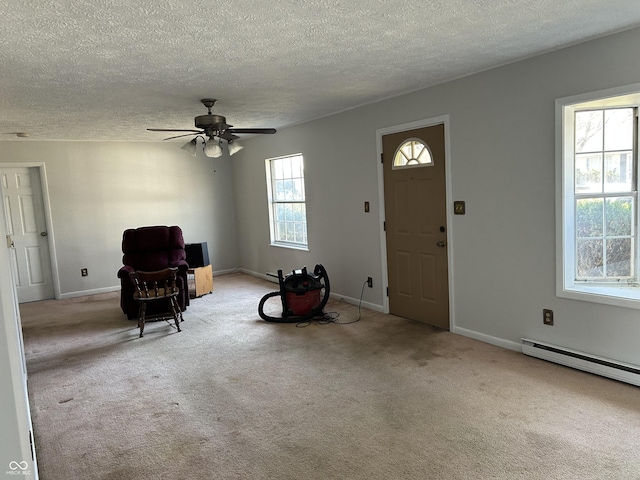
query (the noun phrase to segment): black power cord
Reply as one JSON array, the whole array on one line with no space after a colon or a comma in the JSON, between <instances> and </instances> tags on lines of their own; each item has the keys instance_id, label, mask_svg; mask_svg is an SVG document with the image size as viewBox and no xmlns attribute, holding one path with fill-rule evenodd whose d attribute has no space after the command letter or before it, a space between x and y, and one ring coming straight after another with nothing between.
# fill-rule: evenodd
<instances>
[{"instance_id":1,"label":"black power cord","mask_svg":"<svg viewBox=\"0 0 640 480\"><path fill-rule=\"evenodd\" d=\"M358 316L355 320L344 322L339 322L338 319L340 315L338 312L327 312L316 318L303 321L296 324L296 328L304 328L310 325L313 320L317 320L318 324L322 325L326 324L330 324L345 325L352 324L358 322L361 318L361 306L365 287L368 283L367 279L362 286L361 294L358 305Z\"/></svg>"}]
</instances>

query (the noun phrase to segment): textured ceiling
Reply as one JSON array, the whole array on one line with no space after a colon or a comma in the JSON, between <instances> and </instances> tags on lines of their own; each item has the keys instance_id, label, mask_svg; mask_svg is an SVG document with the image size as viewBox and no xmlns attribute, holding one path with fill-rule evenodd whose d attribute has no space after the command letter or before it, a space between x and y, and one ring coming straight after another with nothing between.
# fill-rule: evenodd
<instances>
[{"instance_id":1,"label":"textured ceiling","mask_svg":"<svg viewBox=\"0 0 640 480\"><path fill-rule=\"evenodd\" d=\"M13 132L29 132L31 139L160 141L165 134L145 131L147 127L193 128L193 117L207 112L198 99L210 97L219 99L214 111L236 127L283 127L418 89L543 52L640 25L640 1L634 0L216 0L5 0L0 3L0 140L17 140Z\"/></svg>"}]
</instances>

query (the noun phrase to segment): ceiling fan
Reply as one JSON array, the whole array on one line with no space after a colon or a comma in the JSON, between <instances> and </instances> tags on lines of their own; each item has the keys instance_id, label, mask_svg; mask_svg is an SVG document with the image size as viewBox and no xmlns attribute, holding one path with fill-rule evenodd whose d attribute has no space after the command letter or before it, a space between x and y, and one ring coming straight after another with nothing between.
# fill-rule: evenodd
<instances>
[{"instance_id":1,"label":"ceiling fan","mask_svg":"<svg viewBox=\"0 0 640 480\"><path fill-rule=\"evenodd\" d=\"M166 140L195 135L195 137L182 148L190 151L194 157L196 154L197 138L202 138L204 142L204 154L210 157L219 157L222 153L222 140L226 141L230 155L243 148L235 141L240 138L237 134L275 134L277 129L271 128L235 128L231 125L227 124L224 116L213 114L211 110L217 100L208 98L200 100L208 110L207 115L195 116L195 126L200 130L184 129L174 129L148 128L147 131L182 132L191 132L164 138Z\"/></svg>"}]
</instances>

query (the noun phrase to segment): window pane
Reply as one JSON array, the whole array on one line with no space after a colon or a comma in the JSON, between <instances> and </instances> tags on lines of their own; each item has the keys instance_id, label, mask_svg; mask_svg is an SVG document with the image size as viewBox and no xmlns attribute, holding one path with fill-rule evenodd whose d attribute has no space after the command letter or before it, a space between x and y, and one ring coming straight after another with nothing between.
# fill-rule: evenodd
<instances>
[{"instance_id":1,"label":"window pane","mask_svg":"<svg viewBox=\"0 0 640 480\"><path fill-rule=\"evenodd\" d=\"M292 220L297 222L301 220L301 213L300 215L301 205L299 204L293 204L292 207Z\"/></svg>"},{"instance_id":2,"label":"window pane","mask_svg":"<svg viewBox=\"0 0 640 480\"><path fill-rule=\"evenodd\" d=\"M621 109L613 109L605 111L605 150L609 151L614 150L631 150L633 147L633 130L634 116L632 108L623 108Z\"/></svg>"},{"instance_id":3,"label":"window pane","mask_svg":"<svg viewBox=\"0 0 640 480\"><path fill-rule=\"evenodd\" d=\"M426 145L419 139L409 139L399 147L394 156L393 167L414 166L422 164L425 165L433 165L433 160L430 152Z\"/></svg>"},{"instance_id":4,"label":"window pane","mask_svg":"<svg viewBox=\"0 0 640 480\"><path fill-rule=\"evenodd\" d=\"M273 177L276 179L282 179L283 175L282 162L278 160L274 160L273 159L272 164L274 168L274 172Z\"/></svg>"},{"instance_id":5,"label":"window pane","mask_svg":"<svg viewBox=\"0 0 640 480\"><path fill-rule=\"evenodd\" d=\"M285 192L284 196L284 200L293 200L294 196L294 188L293 181L291 180L285 180L284 183L284 188Z\"/></svg>"},{"instance_id":6,"label":"window pane","mask_svg":"<svg viewBox=\"0 0 640 480\"><path fill-rule=\"evenodd\" d=\"M413 151L411 142L407 142L400 149L403 155L406 159L410 159L413 158Z\"/></svg>"},{"instance_id":7,"label":"window pane","mask_svg":"<svg viewBox=\"0 0 640 480\"><path fill-rule=\"evenodd\" d=\"M632 275L631 260L632 243L630 238L623 239L612 239L607 241L606 255L607 265L607 276L610 277L619 277L617 276L627 277Z\"/></svg>"},{"instance_id":8,"label":"window pane","mask_svg":"<svg viewBox=\"0 0 640 480\"><path fill-rule=\"evenodd\" d=\"M306 244L307 240L306 229L306 208L304 203L279 203L274 205L274 214L276 225L276 240L295 243Z\"/></svg>"},{"instance_id":9,"label":"window pane","mask_svg":"<svg viewBox=\"0 0 640 480\"><path fill-rule=\"evenodd\" d=\"M295 241L299 243L302 243L303 239L302 231L302 227L300 223L295 223Z\"/></svg>"},{"instance_id":10,"label":"window pane","mask_svg":"<svg viewBox=\"0 0 640 480\"><path fill-rule=\"evenodd\" d=\"M289 242L295 242L295 238L294 225L292 222L287 222L287 236L286 240Z\"/></svg>"},{"instance_id":11,"label":"window pane","mask_svg":"<svg viewBox=\"0 0 640 480\"><path fill-rule=\"evenodd\" d=\"M304 201L303 184L302 179L296 179L292 181L292 200L300 201Z\"/></svg>"},{"instance_id":12,"label":"window pane","mask_svg":"<svg viewBox=\"0 0 640 480\"><path fill-rule=\"evenodd\" d=\"M428 149L424 148L424 145L420 144L416 144L416 159L417 157L419 163L431 163L432 159L430 153Z\"/></svg>"},{"instance_id":13,"label":"window pane","mask_svg":"<svg viewBox=\"0 0 640 480\"><path fill-rule=\"evenodd\" d=\"M577 274L578 278L603 277L603 240L579 240L577 243Z\"/></svg>"},{"instance_id":14,"label":"window pane","mask_svg":"<svg viewBox=\"0 0 640 480\"><path fill-rule=\"evenodd\" d=\"M605 192L630 192L633 188L633 168L632 151L624 151L626 152L608 153L605 156L605 183L604 188Z\"/></svg>"},{"instance_id":15,"label":"window pane","mask_svg":"<svg viewBox=\"0 0 640 480\"><path fill-rule=\"evenodd\" d=\"M285 158L280 160L282 164L283 170L283 177L286 178L291 178L291 159L289 158Z\"/></svg>"},{"instance_id":16,"label":"window pane","mask_svg":"<svg viewBox=\"0 0 640 480\"><path fill-rule=\"evenodd\" d=\"M575 148L577 153L586 152L602 151L603 147L603 110L592 111L576 112L575 117Z\"/></svg>"},{"instance_id":17,"label":"window pane","mask_svg":"<svg viewBox=\"0 0 640 480\"><path fill-rule=\"evenodd\" d=\"M292 167L292 176L295 178L300 178L303 176L302 167L302 160L300 156L296 156L291 159Z\"/></svg>"},{"instance_id":18,"label":"window pane","mask_svg":"<svg viewBox=\"0 0 640 480\"><path fill-rule=\"evenodd\" d=\"M603 234L603 222L604 218L603 207L604 202L603 199L579 199L576 203L576 234L578 238L586 238L601 237Z\"/></svg>"},{"instance_id":19,"label":"window pane","mask_svg":"<svg viewBox=\"0 0 640 480\"><path fill-rule=\"evenodd\" d=\"M575 164L575 189L576 193L602 193L602 154L582 154L576 155Z\"/></svg>"},{"instance_id":20,"label":"window pane","mask_svg":"<svg viewBox=\"0 0 640 480\"><path fill-rule=\"evenodd\" d=\"M282 201L286 200L286 182L283 180L276 180L275 183L275 191L274 200L277 201Z\"/></svg>"},{"instance_id":21,"label":"window pane","mask_svg":"<svg viewBox=\"0 0 640 480\"><path fill-rule=\"evenodd\" d=\"M633 221L633 197L621 197L619 198L607 198L605 204L606 226L607 224L606 236L623 236L632 235Z\"/></svg>"}]
</instances>

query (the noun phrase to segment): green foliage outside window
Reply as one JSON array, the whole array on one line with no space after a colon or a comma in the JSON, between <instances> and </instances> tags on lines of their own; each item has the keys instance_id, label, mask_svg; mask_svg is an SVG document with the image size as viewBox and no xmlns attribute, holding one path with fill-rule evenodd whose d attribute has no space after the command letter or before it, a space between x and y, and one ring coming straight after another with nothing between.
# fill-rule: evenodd
<instances>
[{"instance_id":1,"label":"green foliage outside window","mask_svg":"<svg viewBox=\"0 0 640 480\"><path fill-rule=\"evenodd\" d=\"M614 198L594 198L578 199L576 206L577 260L577 278L626 278L634 276L632 253L633 249L634 209L634 201L632 197L618 197Z\"/></svg>"}]
</instances>

